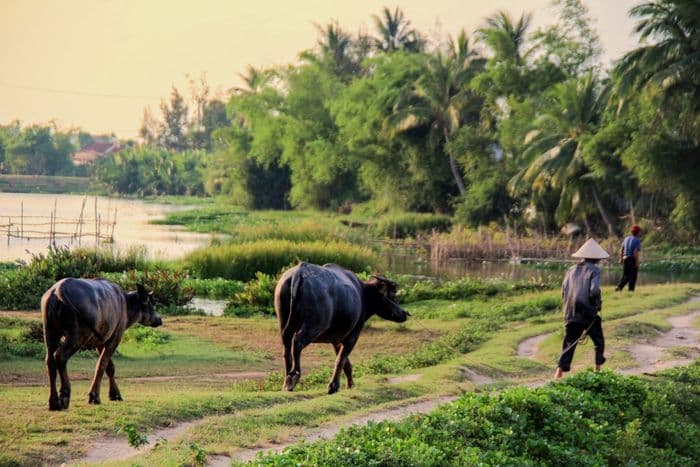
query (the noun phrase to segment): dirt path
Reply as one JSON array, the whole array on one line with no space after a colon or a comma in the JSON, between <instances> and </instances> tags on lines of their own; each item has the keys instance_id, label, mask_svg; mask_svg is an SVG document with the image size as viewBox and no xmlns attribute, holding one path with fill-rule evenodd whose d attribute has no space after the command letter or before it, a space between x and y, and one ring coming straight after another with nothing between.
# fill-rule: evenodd
<instances>
[{"instance_id":1,"label":"dirt path","mask_svg":"<svg viewBox=\"0 0 700 467\"><path fill-rule=\"evenodd\" d=\"M648 343L639 343L631 345L628 349L633 355L638 365L621 371L624 375L636 375L687 364L700 355L700 331L693 326L694 321L700 316L700 309L687 314L669 318L672 329L660 335ZM124 438L103 438L95 442L85 457L74 462L87 463L111 460L125 460L138 454L143 454L152 448L158 440L165 439L170 442L175 441L190 429L204 420L181 423L176 426L155 431L148 436L152 443L138 451L130 447ZM430 412L440 405L453 401L457 397L443 397L435 400L425 400L394 408L372 412L366 415L345 421L342 425L323 426L304 435L303 439L308 442L333 437L343 428L358 424L365 424L370 421L397 420L413 414L421 414ZM243 461L252 460L259 452L278 452L289 446L297 443L302 439L293 439L288 442L256 448L239 450L231 457L223 455L212 455L208 457L208 465L218 467L230 465L232 460ZM517 355L526 358L531 358L536 354L539 344L552 334L548 333L524 339L519 345ZM462 370L475 385L482 385L494 382L491 378L477 373L464 366ZM683 347L684 357L667 360L662 359L668 349ZM418 379L419 375L406 375L387 379L390 384ZM528 386L544 385L548 380L540 380ZM255 378L258 372L249 372L250 378ZM229 374L233 377L242 375L238 374Z\"/></svg>"},{"instance_id":2,"label":"dirt path","mask_svg":"<svg viewBox=\"0 0 700 467\"><path fill-rule=\"evenodd\" d=\"M540 344L553 333L546 333L527 338L519 343L517 353L519 357L529 358L533 358L536 354Z\"/></svg>"},{"instance_id":3,"label":"dirt path","mask_svg":"<svg viewBox=\"0 0 700 467\"><path fill-rule=\"evenodd\" d=\"M669 368L688 364L700 355L700 330L693 327L694 321L700 317L700 309L688 314L668 318L669 323L673 326L671 330L658 336L648 343L635 343L628 347L628 351L632 354L637 364L633 367L622 370L623 375L636 375L655 372ZM664 359L669 350L682 347L682 357L671 359Z\"/></svg>"}]
</instances>

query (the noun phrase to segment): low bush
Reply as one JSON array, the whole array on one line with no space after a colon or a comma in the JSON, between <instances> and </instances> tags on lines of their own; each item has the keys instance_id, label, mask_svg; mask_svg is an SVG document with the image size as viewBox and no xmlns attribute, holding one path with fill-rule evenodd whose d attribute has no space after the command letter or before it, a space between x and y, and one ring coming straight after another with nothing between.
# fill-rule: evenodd
<instances>
[{"instance_id":1,"label":"low bush","mask_svg":"<svg viewBox=\"0 0 700 467\"><path fill-rule=\"evenodd\" d=\"M30 321L10 318L0 317L0 355L8 356L23 357L42 358L45 354L45 349L43 337L43 327L41 323L37 321Z\"/></svg>"},{"instance_id":2,"label":"low bush","mask_svg":"<svg viewBox=\"0 0 700 467\"><path fill-rule=\"evenodd\" d=\"M195 251L187 255L184 261L187 268L200 278L208 278L221 277L227 279L247 281L253 279L256 273L260 272L271 275L276 275L284 268L301 261L307 261L318 264L329 263L336 263L355 271L376 269L381 265L381 261L370 249L341 241L323 242L301 242L297 243L285 240L265 240L249 243L212 246Z\"/></svg>"},{"instance_id":3,"label":"low bush","mask_svg":"<svg viewBox=\"0 0 700 467\"><path fill-rule=\"evenodd\" d=\"M454 300L468 299L474 297L485 297L506 294L513 294L534 291L546 290L554 287L553 283L534 281L530 280L512 281L501 279L482 280L466 278L439 282L433 281L419 281L412 284L401 284L398 294L400 301L404 303L433 299Z\"/></svg>"},{"instance_id":4,"label":"low bush","mask_svg":"<svg viewBox=\"0 0 700 467\"><path fill-rule=\"evenodd\" d=\"M222 300L231 298L238 293L244 290L245 284L240 281L229 280L221 278L204 279L188 277L184 282L185 286L191 288L195 296L213 299L218 299Z\"/></svg>"},{"instance_id":5,"label":"low bush","mask_svg":"<svg viewBox=\"0 0 700 467\"><path fill-rule=\"evenodd\" d=\"M158 311L164 314L173 306L178 307L182 307L188 304L194 295L194 290L186 284L187 275L183 272L175 270L171 271L167 270L158 270L154 272L140 271L131 270L120 274L105 274L106 277L117 283L126 291L136 290L138 284L144 285L148 290L153 292Z\"/></svg>"},{"instance_id":6,"label":"low bush","mask_svg":"<svg viewBox=\"0 0 700 467\"><path fill-rule=\"evenodd\" d=\"M409 417L399 422L380 422L346 429L333 439L289 447L279 454L258 455L257 463L271 466L304 465L419 465L423 466L468 465L697 465L700 460L700 444L696 443L700 428L687 409L700 400L697 390L678 406L670 401L666 389L689 384L679 380L680 374L668 376L665 385L650 384L633 377L626 377L607 371L597 373L581 372L561 382L534 389L518 387L494 394L467 393L454 403L446 405L427 415ZM697 362L690 371L697 382L700 370Z\"/></svg>"},{"instance_id":7,"label":"low bush","mask_svg":"<svg viewBox=\"0 0 700 467\"><path fill-rule=\"evenodd\" d=\"M257 314L265 314L274 315L274 292L278 278L262 273L258 272L255 279L245 284L243 291L235 294L232 300L228 302L224 312L225 316L249 316Z\"/></svg>"}]
</instances>

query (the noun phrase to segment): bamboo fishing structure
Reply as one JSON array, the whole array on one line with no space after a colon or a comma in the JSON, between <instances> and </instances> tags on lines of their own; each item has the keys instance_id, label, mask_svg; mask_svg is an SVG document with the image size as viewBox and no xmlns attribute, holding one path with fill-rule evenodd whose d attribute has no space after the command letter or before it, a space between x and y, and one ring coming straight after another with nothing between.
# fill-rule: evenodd
<instances>
[{"instance_id":1,"label":"bamboo fishing structure","mask_svg":"<svg viewBox=\"0 0 700 467\"><path fill-rule=\"evenodd\" d=\"M57 241L61 241L72 244L76 242L80 245L83 239L94 239L96 247L102 242L112 242L117 218L117 209L115 208L111 222L109 210L104 221L102 213L98 212L98 198L94 197L94 217L90 218L86 216L85 210L88 203L88 198L84 197L78 219L63 218L58 216L58 204L56 198L53 207L48 216L32 215L25 215L24 202L21 202L19 219L15 216L6 216L7 222L0 225L0 232L5 234L8 247L13 239L26 240L48 240L49 244L55 246Z\"/></svg>"}]
</instances>

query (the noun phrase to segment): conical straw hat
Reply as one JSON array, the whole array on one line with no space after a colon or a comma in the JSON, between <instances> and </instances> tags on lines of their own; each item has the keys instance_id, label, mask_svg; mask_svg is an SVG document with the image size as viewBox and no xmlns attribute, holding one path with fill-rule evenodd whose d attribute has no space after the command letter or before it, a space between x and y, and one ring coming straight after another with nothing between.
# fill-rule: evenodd
<instances>
[{"instance_id":1,"label":"conical straw hat","mask_svg":"<svg viewBox=\"0 0 700 467\"><path fill-rule=\"evenodd\" d=\"M609 255L593 238L589 238L583 245L580 249L571 255L575 258L596 259L604 259L609 257Z\"/></svg>"}]
</instances>

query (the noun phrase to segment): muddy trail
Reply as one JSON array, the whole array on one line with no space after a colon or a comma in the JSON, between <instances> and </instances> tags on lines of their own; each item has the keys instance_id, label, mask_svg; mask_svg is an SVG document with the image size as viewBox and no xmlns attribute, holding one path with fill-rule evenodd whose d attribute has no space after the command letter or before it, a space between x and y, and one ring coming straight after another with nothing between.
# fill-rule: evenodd
<instances>
[{"instance_id":1,"label":"muddy trail","mask_svg":"<svg viewBox=\"0 0 700 467\"><path fill-rule=\"evenodd\" d=\"M636 375L655 372L667 368L689 364L700 355L700 331L692 325L700 315L700 309L687 314L668 318L672 328L647 342L635 343L627 348L637 363L634 367L622 369L621 374ZM370 421L397 420L410 415L428 413L443 404L453 401L457 397L443 397L434 399L423 399L387 409L378 410L359 417L346 419L343 423L323 426L307 431L303 436L280 443L235 451L232 455L208 455L208 465L217 466L227 466L233 461L245 461L253 459L261 452L278 452L303 440L309 442L332 437L343 428L358 424L365 424ZM70 463L89 463L105 461L126 460L138 454L143 454L153 447L153 443L138 451L130 447L125 439L111 437L98 439L92 446L84 458L74 460ZM174 442L184 437L190 429L207 420L201 419L193 421L181 423L173 427L157 430L149 434L149 439L156 441L163 439ZM524 358L534 358L541 342L552 334L548 333L524 339L518 347L517 356ZM462 367L460 372L476 386L482 386L495 382L490 377L482 375L467 367ZM387 384L396 384L407 381L417 381L421 376L417 374L387 378ZM539 386L545 384L550 379L542 378L526 385L530 386ZM259 375L252 373L250 377L254 379ZM692 301L700 301L697 296Z\"/></svg>"}]
</instances>

